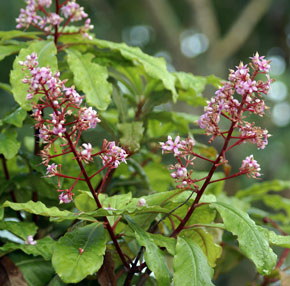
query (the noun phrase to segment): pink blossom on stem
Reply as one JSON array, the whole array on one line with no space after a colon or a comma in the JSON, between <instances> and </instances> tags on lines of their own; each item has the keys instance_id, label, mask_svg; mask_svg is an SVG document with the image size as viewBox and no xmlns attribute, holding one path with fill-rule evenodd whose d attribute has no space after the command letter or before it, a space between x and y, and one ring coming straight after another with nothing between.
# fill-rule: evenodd
<instances>
[{"instance_id":1,"label":"pink blossom on stem","mask_svg":"<svg viewBox=\"0 0 290 286\"><path fill-rule=\"evenodd\" d=\"M264 59L266 57L262 56L259 56L258 52L256 52L256 53L253 57L249 58L252 59L253 64L259 69L259 71L268 73L270 69L270 61L268 61Z\"/></svg>"},{"instance_id":2,"label":"pink blossom on stem","mask_svg":"<svg viewBox=\"0 0 290 286\"><path fill-rule=\"evenodd\" d=\"M52 132L56 135L60 137L62 137L65 132L66 132L66 128L61 124L60 123L56 125L53 127L53 128Z\"/></svg>"},{"instance_id":3,"label":"pink blossom on stem","mask_svg":"<svg viewBox=\"0 0 290 286\"><path fill-rule=\"evenodd\" d=\"M175 179L182 179L186 177L187 177L187 169L179 164L175 164L175 165L170 167L171 170L173 170L175 171L171 173L171 177Z\"/></svg>"},{"instance_id":4,"label":"pink blossom on stem","mask_svg":"<svg viewBox=\"0 0 290 286\"><path fill-rule=\"evenodd\" d=\"M92 107L87 108L85 107L81 109L81 113L80 116L81 120L85 127L90 128L95 128L97 123L101 122L101 121L98 117L97 111L93 110Z\"/></svg>"},{"instance_id":5,"label":"pink blossom on stem","mask_svg":"<svg viewBox=\"0 0 290 286\"><path fill-rule=\"evenodd\" d=\"M91 19L88 18L85 22L85 25L84 26L80 28L80 32L83 38L83 39L88 38L90 40L94 39L91 37L93 36L91 36L87 33L95 27L89 23L91 23Z\"/></svg>"},{"instance_id":6,"label":"pink blossom on stem","mask_svg":"<svg viewBox=\"0 0 290 286\"><path fill-rule=\"evenodd\" d=\"M33 239L33 237L34 236L30 235L27 237L27 241L26 239L25 244L32 245L36 245L37 243L37 241Z\"/></svg>"},{"instance_id":7,"label":"pink blossom on stem","mask_svg":"<svg viewBox=\"0 0 290 286\"><path fill-rule=\"evenodd\" d=\"M46 174L50 177L55 175L56 172L57 174L57 167L58 167L55 163L51 163L53 164L47 166L47 169Z\"/></svg>"},{"instance_id":8,"label":"pink blossom on stem","mask_svg":"<svg viewBox=\"0 0 290 286\"><path fill-rule=\"evenodd\" d=\"M72 195L74 195L70 192L68 191L70 190L57 190L62 192L61 193L59 196L59 203L61 204L66 203L70 203L72 200Z\"/></svg>"},{"instance_id":9,"label":"pink blossom on stem","mask_svg":"<svg viewBox=\"0 0 290 286\"><path fill-rule=\"evenodd\" d=\"M180 140L180 136L177 136L174 141L173 141L171 136L168 136L168 140L164 143L165 142L160 142L161 148L163 152L170 153L174 153L174 155L179 155L180 153L180 148L183 148L184 144L184 142Z\"/></svg>"},{"instance_id":10,"label":"pink blossom on stem","mask_svg":"<svg viewBox=\"0 0 290 286\"><path fill-rule=\"evenodd\" d=\"M90 143L83 143L82 145L84 149L84 150L81 151L82 158L86 161L90 161L91 160L92 146Z\"/></svg>"},{"instance_id":11,"label":"pink blossom on stem","mask_svg":"<svg viewBox=\"0 0 290 286\"><path fill-rule=\"evenodd\" d=\"M48 8L51 6L52 2L52 0L38 0L38 4L41 6Z\"/></svg>"},{"instance_id":12,"label":"pink blossom on stem","mask_svg":"<svg viewBox=\"0 0 290 286\"><path fill-rule=\"evenodd\" d=\"M252 177L255 178L261 176L261 174L259 173L261 169L260 170L260 166L256 160L255 161L253 155L250 155L243 160L242 165L240 169L241 172L245 172L248 176L248 177Z\"/></svg>"},{"instance_id":13,"label":"pink blossom on stem","mask_svg":"<svg viewBox=\"0 0 290 286\"><path fill-rule=\"evenodd\" d=\"M104 140L103 149L104 154L100 156L102 157L103 163L104 166L108 165L108 167L113 168L117 168L120 164L122 162L126 164L126 158L128 155L125 150L118 146L117 147L114 141L110 142Z\"/></svg>"},{"instance_id":14,"label":"pink blossom on stem","mask_svg":"<svg viewBox=\"0 0 290 286\"><path fill-rule=\"evenodd\" d=\"M83 7L79 7L81 6L74 1L76 0L73 0L69 2L61 8L62 13L65 18L71 18L72 23L73 22L83 20L81 19L86 18L88 17L87 13L84 12L84 8Z\"/></svg>"}]
</instances>

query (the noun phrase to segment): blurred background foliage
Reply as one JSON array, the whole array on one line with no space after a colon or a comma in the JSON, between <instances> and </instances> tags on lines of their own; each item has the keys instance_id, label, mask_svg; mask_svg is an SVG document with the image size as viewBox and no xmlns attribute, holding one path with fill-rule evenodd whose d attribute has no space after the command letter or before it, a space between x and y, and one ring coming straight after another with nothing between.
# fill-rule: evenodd
<instances>
[{"instance_id":1,"label":"blurred background foliage","mask_svg":"<svg viewBox=\"0 0 290 286\"><path fill-rule=\"evenodd\" d=\"M289 180L290 168L290 154L289 150L290 134L290 100L289 96L290 84L290 71L289 67L290 53L290 0L178 0L78 0L79 4L85 7L85 11L89 14L95 27L94 32L98 38L119 42L124 42L133 46L138 46L145 52L151 55L165 57L169 71L186 71L198 75L207 75L214 74L222 78L226 79L229 68L233 68L241 60L245 62L257 51L272 60L271 75L275 80L266 101L270 109L259 125L267 128L272 136L266 150L257 151L255 145L246 144L239 148L239 152L231 153L231 161L234 169L239 167L243 158L249 154L253 154L262 167L263 180L280 179ZM15 29L15 19L25 5L23 0L0 0L0 30L8 30ZM233 271L231 276L227 276L227 281L221 279L218 285L243 285L243 279L256 275L245 263ZM16 105L11 95L0 89L0 118ZM0 82L9 83L9 71L12 67L14 57L6 57L0 64ZM229 193L234 193L240 188L254 182L244 178L240 180L227 181L226 188ZM167 108L198 115L202 114L202 108L197 108L180 103ZM204 95L209 98L214 94L213 88L208 88ZM199 137L199 141L206 143L208 139ZM240 275L240 284L237 283ZM245 272L249 272L246 278Z\"/></svg>"}]
</instances>

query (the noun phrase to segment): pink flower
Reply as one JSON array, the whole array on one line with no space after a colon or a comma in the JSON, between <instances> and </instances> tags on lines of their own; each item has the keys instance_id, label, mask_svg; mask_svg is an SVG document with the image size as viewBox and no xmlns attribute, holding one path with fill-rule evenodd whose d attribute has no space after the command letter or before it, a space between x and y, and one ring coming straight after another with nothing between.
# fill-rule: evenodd
<instances>
[{"instance_id":1,"label":"pink flower","mask_svg":"<svg viewBox=\"0 0 290 286\"><path fill-rule=\"evenodd\" d=\"M60 25L60 24L62 20L62 19L58 14L54 13L50 13L47 19L47 23L49 23L53 25Z\"/></svg>"},{"instance_id":2,"label":"pink flower","mask_svg":"<svg viewBox=\"0 0 290 286\"><path fill-rule=\"evenodd\" d=\"M91 21L88 17L88 19L86 19L85 24L84 26L80 28L80 32L82 35L83 39L88 38L90 40L94 39L91 37L93 36L91 36L87 33L95 27L89 23L91 23Z\"/></svg>"},{"instance_id":3,"label":"pink flower","mask_svg":"<svg viewBox=\"0 0 290 286\"><path fill-rule=\"evenodd\" d=\"M32 245L36 245L37 243L37 241L33 239L33 237L34 236L30 235L27 237L27 241L26 239L25 244Z\"/></svg>"},{"instance_id":4,"label":"pink flower","mask_svg":"<svg viewBox=\"0 0 290 286\"><path fill-rule=\"evenodd\" d=\"M243 160L242 165L240 169L241 172L243 172L247 173L248 177L252 177L255 178L261 176L261 174L259 173L261 169L260 170L260 166L254 158L253 155L250 155Z\"/></svg>"},{"instance_id":5,"label":"pink flower","mask_svg":"<svg viewBox=\"0 0 290 286\"><path fill-rule=\"evenodd\" d=\"M81 151L81 154L84 159L90 161L88 160L92 160L91 159L92 146L89 142L88 144L84 143L82 145L84 149L84 150Z\"/></svg>"},{"instance_id":6,"label":"pink flower","mask_svg":"<svg viewBox=\"0 0 290 286\"><path fill-rule=\"evenodd\" d=\"M268 73L270 69L270 61L268 61L264 59L266 57L262 56L259 56L258 52L256 52L256 53L253 57L249 58L252 59L253 64L262 72L264 72Z\"/></svg>"},{"instance_id":7,"label":"pink flower","mask_svg":"<svg viewBox=\"0 0 290 286\"><path fill-rule=\"evenodd\" d=\"M87 108L85 107L83 108L82 108L80 117L83 123L89 127L87 128L95 128L97 123L101 122L101 121L98 117L97 111L93 110L92 107Z\"/></svg>"},{"instance_id":8,"label":"pink flower","mask_svg":"<svg viewBox=\"0 0 290 286\"><path fill-rule=\"evenodd\" d=\"M64 127L63 126L60 122L59 124L55 125L53 128L52 132L56 135L60 137L62 137L63 133L67 132L66 131L66 128Z\"/></svg>"},{"instance_id":9,"label":"pink flower","mask_svg":"<svg viewBox=\"0 0 290 286\"><path fill-rule=\"evenodd\" d=\"M183 148L183 146L184 146L180 140L180 136L177 136L174 141L173 141L171 136L168 136L168 140L165 143L161 142L160 143L162 151L165 152L171 153L172 151L174 154L175 155L179 155L180 153L179 148Z\"/></svg>"},{"instance_id":10,"label":"pink flower","mask_svg":"<svg viewBox=\"0 0 290 286\"><path fill-rule=\"evenodd\" d=\"M171 177L175 179L182 179L186 177L187 175L187 170L186 168L181 166L180 164L176 164L176 165L169 168L172 170L173 170L175 171L171 173Z\"/></svg>"},{"instance_id":11,"label":"pink flower","mask_svg":"<svg viewBox=\"0 0 290 286\"><path fill-rule=\"evenodd\" d=\"M140 198L138 201L137 206L145 206L146 204L146 200L144 198Z\"/></svg>"},{"instance_id":12,"label":"pink flower","mask_svg":"<svg viewBox=\"0 0 290 286\"><path fill-rule=\"evenodd\" d=\"M66 203L70 203L72 200L72 196L69 196L71 195L67 192L63 191L59 196L59 201L60 201L59 203L61 204Z\"/></svg>"},{"instance_id":13,"label":"pink flower","mask_svg":"<svg viewBox=\"0 0 290 286\"><path fill-rule=\"evenodd\" d=\"M63 14L65 18L71 18L71 22L79 21L83 19L83 18L87 18L89 16L84 12L84 8L83 7L79 7L81 6L74 1L76 0L73 0L69 2L61 8L62 14Z\"/></svg>"},{"instance_id":14,"label":"pink flower","mask_svg":"<svg viewBox=\"0 0 290 286\"><path fill-rule=\"evenodd\" d=\"M102 161L103 159L103 164L104 166L108 165L108 167L113 168L117 168L120 164L122 162L126 164L126 158L128 155L125 150L118 146L116 146L114 141L110 142L107 142L105 139L104 142L103 147L104 155L101 155Z\"/></svg>"},{"instance_id":15,"label":"pink flower","mask_svg":"<svg viewBox=\"0 0 290 286\"><path fill-rule=\"evenodd\" d=\"M46 174L50 176L54 176L55 174L56 172L57 174L57 168L58 166L54 163L52 164L47 166L47 169Z\"/></svg>"},{"instance_id":16,"label":"pink flower","mask_svg":"<svg viewBox=\"0 0 290 286\"><path fill-rule=\"evenodd\" d=\"M44 7L44 6L48 8L51 6L52 2L51 0L38 0L38 3L39 5Z\"/></svg>"}]
</instances>

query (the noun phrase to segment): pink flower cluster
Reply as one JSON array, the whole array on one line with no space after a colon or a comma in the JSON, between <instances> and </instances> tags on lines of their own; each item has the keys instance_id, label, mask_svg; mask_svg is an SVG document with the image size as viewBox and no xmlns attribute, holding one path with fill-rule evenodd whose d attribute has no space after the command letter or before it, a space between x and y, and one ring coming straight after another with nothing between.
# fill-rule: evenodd
<instances>
[{"instance_id":1,"label":"pink flower cluster","mask_svg":"<svg viewBox=\"0 0 290 286\"><path fill-rule=\"evenodd\" d=\"M211 135L213 140L216 136L220 136L225 133L220 128L219 123L222 117L233 122L240 132L239 143L246 142L250 142L257 145L259 149L263 149L267 144L269 135L267 130L263 130L255 125L244 120L246 112L255 114L262 117L267 109L262 97L263 95L268 93L272 81L267 73L270 67L269 62L264 59L264 57L260 57L258 53L250 59L253 59L249 66L242 63L236 67L236 70L230 70L229 81L224 83L222 87L216 92L216 96L210 100L205 108L205 113L200 117L199 122L200 128L205 129L207 135ZM258 74L265 74L265 81L255 79ZM250 72L250 67L252 70L252 75Z\"/></svg>"},{"instance_id":2,"label":"pink flower cluster","mask_svg":"<svg viewBox=\"0 0 290 286\"><path fill-rule=\"evenodd\" d=\"M61 6L60 10L63 17L58 14L59 11L56 13L45 10L50 8L52 4L52 0L25 0L27 5L25 9L21 9L19 17L15 21L19 24L15 27L19 29L24 28L26 29L32 26L43 31L47 34L51 33L54 27L59 26L65 20L63 27L67 26L70 22L76 22L85 19L85 25L79 28L79 33L82 34L83 38L87 38L92 39L92 38L88 33L94 26L90 24L91 20L87 17L89 16L84 12L84 8L77 4L75 0L65 1Z\"/></svg>"},{"instance_id":3,"label":"pink flower cluster","mask_svg":"<svg viewBox=\"0 0 290 286\"><path fill-rule=\"evenodd\" d=\"M190 189L193 185L194 189L196 180L191 180L191 173L186 169L191 165L193 165L193 161L195 158L195 154L193 150L195 143L194 139L190 137L182 141L179 135L174 140L169 135L166 142L160 142L161 148L163 153L171 153L175 156L178 161L178 163L174 165L169 165L169 170L172 171L171 176L175 181L178 185L178 188L185 188ZM185 162L182 161L183 158Z\"/></svg>"},{"instance_id":4,"label":"pink flower cluster","mask_svg":"<svg viewBox=\"0 0 290 286\"><path fill-rule=\"evenodd\" d=\"M214 97L209 100L204 113L200 118L199 123L200 128L205 129L207 135L211 136L210 142L218 136L224 140L224 144L218 156L213 160L194 152L194 139L183 140L178 136L174 139L169 135L166 142L160 142L162 153L172 153L177 161L176 165L170 165L171 177L174 178L178 188L188 189L197 192L200 190L196 183L200 181L205 181L201 189L203 193L208 184L228 179L245 174L249 177L256 178L260 176L260 166L251 154L243 161L240 171L230 176L226 170L226 177L215 180L211 180L215 171L218 166L227 164L226 152L242 143L250 142L257 145L257 149L264 149L268 142L269 135L267 130L245 120L247 114L254 114L262 117L267 109L262 97L268 92L272 81L268 74L271 63L257 53L251 58L251 62L248 66L241 63L235 70L231 70L228 79L216 92ZM207 176L200 179L192 179L192 170L188 171L189 165L193 165L193 160L197 158L209 162L212 166ZM230 121L229 129L224 130L219 126L226 126L219 123L222 119ZM264 80L256 79L259 74L264 74ZM231 144L232 139L236 141Z\"/></svg>"},{"instance_id":5,"label":"pink flower cluster","mask_svg":"<svg viewBox=\"0 0 290 286\"><path fill-rule=\"evenodd\" d=\"M115 142L109 142L105 140L104 141L102 150L105 152L101 155L101 156L103 163L104 166L108 166L112 168L117 168L120 164L121 162L126 163L126 158L128 155L125 150L120 147L115 145Z\"/></svg>"},{"instance_id":6,"label":"pink flower cluster","mask_svg":"<svg viewBox=\"0 0 290 286\"><path fill-rule=\"evenodd\" d=\"M253 155L250 155L243 160L242 165L240 169L241 173L242 172L248 173L246 174L248 175L246 176L255 178L261 176L261 174L259 173L261 169L260 170L260 166L258 163L254 158Z\"/></svg>"},{"instance_id":7,"label":"pink flower cluster","mask_svg":"<svg viewBox=\"0 0 290 286\"><path fill-rule=\"evenodd\" d=\"M65 87L65 80L61 82L59 72L53 73L49 67L38 67L37 54L33 53L25 58L27 59L19 64L30 73L22 81L29 85L27 100L36 102L38 100L41 102L33 104L33 113L32 115L37 122L35 126L39 129L39 136L45 144L41 154L43 162L47 167L46 175L49 177L54 176L69 178L77 181L81 179L82 174L77 178L67 176L61 173L61 168L54 163L48 165L51 159L73 152L74 157L80 164L84 163L87 164L92 161L96 155L102 160L105 168L117 168L121 162L126 163L127 152L120 147L116 146L115 142L109 142L105 140L101 152L93 154L93 148L91 143L83 143L81 147L77 147L83 131L91 128L95 128L100 121L97 111L90 107L81 107L84 98L76 91L74 87ZM61 193L59 197L61 203L66 203L72 200L74 183L72 188L64 190L57 190ZM57 146L61 146L62 152L55 155ZM96 172L92 177L99 173Z\"/></svg>"}]
</instances>

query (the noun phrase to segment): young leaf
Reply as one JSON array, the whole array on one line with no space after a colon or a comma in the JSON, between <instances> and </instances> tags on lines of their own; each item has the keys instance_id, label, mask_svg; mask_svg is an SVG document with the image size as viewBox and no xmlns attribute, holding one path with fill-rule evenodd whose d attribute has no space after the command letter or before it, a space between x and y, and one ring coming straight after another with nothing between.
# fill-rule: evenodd
<instances>
[{"instance_id":1,"label":"young leaf","mask_svg":"<svg viewBox=\"0 0 290 286\"><path fill-rule=\"evenodd\" d=\"M2 89L9 93L9 94L13 94L12 91L11 86L9 84L0 82L0 89Z\"/></svg>"},{"instance_id":2,"label":"young leaf","mask_svg":"<svg viewBox=\"0 0 290 286\"><path fill-rule=\"evenodd\" d=\"M19 61L25 61L27 55L29 55L33 52L37 53L38 57L39 66L42 67L50 66L53 72L57 72L57 60L56 56L57 52L54 42L50 41L35 41L30 43L30 45L26 48L21 50L19 54L15 59L13 65L13 69L10 75L10 80L15 101L25 110L32 110L32 104L26 100L28 85L21 82L24 77L25 77L26 73L21 69L23 68L19 63Z\"/></svg>"},{"instance_id":3,"label":"young leaf","mask_svg":"<svg viewBox=\"0 0 290 286\"><path fill-rule=\"evenodd\" d=\"M166 89L171 91L174 101L176 100L178 95L175 88L175 77L171 73L167 71L166 63L163 58L156 58L148 55L142 52L140 48L127 46L125 43L115 43L103 40L97 39L93 39L90 44L95 44L98 48L109 49L115 51L120 52L123 57L133 62L134 65L138 66L142 66L147 74L153 78L161 80L163 84Z\"/></svg>"},{"instance_id":4,"label":"young leaf","mask_svg":"<svg viewBox=\"0 0 290 286\"><path fill-rule=\"evenodd\" d=\"M250 197L252 200L252 197L263 196L264 195L268 192L271 191L280 191L290 187L290 181L274 180L272 181L268 181L260 183L255 184L244 190L241 190L237 192L235 196L239 198L245 198Z\"/></svg>"},{"instance_id":5,"label":"young leaf","mask_svg":"<svg viewBox=\"0 0 290 286\"><path fill-rule=\"evenodd\" d=\"M4 155L6 159L10 159L14 157L17 153L20 147L20 142L17 141L17 134L15 130L14 130L8 129L10 130L5 130L0 133L0 154L2 154Z\"/></svg>"},{"instance_id":6,"label":"young leaf","mask_svg":"<svg viewBox=\"0 0 290 286\"><path fill-rule=\"evenodd\" d=\"M211 267L215 267L216 265L216 260L220 257L222 253L222 249L219 245L215 244L213 236L209 233L205 231L201 228L192 228L194 229L186 230L182 231L181 236L188 237L192 240L202 249L203 253L207 256L208 262Z\"/></svg>"},{"instance_id":7,"label":"young leaf","mask_svg":"<svg viewBox=\"0 0 290 286\"><path fill-rule=\"evenodd\" d=\"M3 120L6 123L11 124L17 127L22 127L24 121L27 115L27 112L20 107L17 108L17 109L5 117Z\"/></svg>"},{"instance_id":8,"label":"young leaf","mask_svg":"<svg viewBox=\"0 0 290 286\"><path fill-rule=\"evenodd\" d=\"M258 227L261 232L264 236L268 240L269 244L285 248L290 248L290 237L289 235L285 236L283 235L279 235L274 232L262 227Z\"/></svg>"},{"instance_id":9,"label":"young leaf","mask_svg":"<svg viewBox=\"0 0 290 286\"><path fill-rule=\"evenodd\" d=\"M76 87L82 90L86 94L86 102L100 110L106 110L111 101L112 86L107 80L108 76L108 72L106 68L97 64L91 61L95 55L89 54L82 55L79 51L74 50L66 50L68 57L68 63L70 68L74 75L74 80Z\"/></svg>"},{"instance_id":10,"label":"young leaf","mask_svg":"<svg viewBox=\"0 0 290 286\"><path fill-rule=\"evenodd\" d=\"M205 88L207 81L206 77L196 76L190 73L180 72L177 72L173 73L177 80L177 84L176 85L179 91L179 100L185 101L186 102L191 105L196 106L205 105L207 101L203 98L202 98L201 94Z\"/></svg>"},{"instance_id":11,"label":"young leaf","mask_svg":"<svg viewBox=\"0 0 290 286\"><path fill-rule=\"evenodd\" d=\"M38 202L29 201L25 203L15 203L8 201L7 201L1 206L5 207L9 207L16 211L24 211L35 214L45 216L59 217L71 215L72 213L68 211L62 211L57 208L58 207L53 207L49 208L45 206L42 202L38 201Z\"/></svg>"},{"instance_id":12,"label":"young leaf","mask_svg":"<svg viewBox=\"0 0 290 286\"><path fill-rule=\"evenodd\" d=\"M39 32L28 32L17 30L12 30L10 31L0 31L0 35L1 43L3 43L7 40L15 38L24 38L35 39L40 38L37 36L43 33Z\"/></svg>"},{"instance_id":13,"label":"young leaf","mask_svg":"<svg viewBox=\"0 0 290 286\"><path fill-rule=\"evenodd\" d=\"M241 250L247 257L253 261L256 266L259 273L266 275L270 273L275 265L276 261L276 256L273 251L270 247L268 242L266 238L256 225L254 221L250 218L248 214L242 211L231 205L219 202L211 204L220 214L224 222L226 230L231 232L236 235L239 242L239 246Z\"/></svg>"},{"instance_id":14,"label":"young leaf","mask_svg":"<svg viewBox=\"0 0 290 286\"><path fill-rule=\"evenodd\" d=\"M126 219L131 229L135 232L135 236L137 241L140 245L145 247L146 251L144 255L145 260L149 269L153 272L156 278L158 286L166 286L170 285L170 274L167 266L165 260L164 254L158 247L154 242L150 235L136 224L129 216L125 216L125 220Z\"/></svg>"},{"instance_id":15,"label":"young leaf","mask_svg":"<svg viewBox=\"0 0 290 286\"><path fill-rule=\"evenodd\" d=\"M14 53L18 52L21 48L21 46L10 45L4 46L0 45L0 61L4 59L6 57Z\"/></svg>"},{"instance_id":16,"label":"young leaf","mask_svg":"<svg viewBox=\"0 0 290 286\"><path fill-rule=\"evenodd\" d=\"M140 142L143 136L144 129L143 127L143 123L141 122L133 122L131 123L121 123L117 125L118 130L122 133L122 135L120 139L121 144L128 147L130 151L135 152L137 152L140 148Z\"/></svg>"},{"instance_id":17,"label":"young leaf","mask_svg":"<svg viewBox=\"0 0 290 286\"><path fill-rule=\"evenodd\" d=\"M24 222L6 221L0 221L0 229L2 230L6 230L25 240L26 240L29 235L30 235L34 236L37 230L37 226L33 223L29 222Z\"/></svg>"},{"instance_id":18,"label":"young leaf","mask_svg":"<svg viewBox=\"0 0 290 286\"><path fill-rule=\"evenodd\" d=\"M45 237L45 238L39 240L38 239L36 244L34 245L25 244L9 243L4 244L0 249L0 256L2 256L15 250L21 249L19 250L21 250L27 254L35 256L41 256L47 261L51 259L53 250L55 243L56 242L49 237Z\"/></svg>"},{"instance_id":19,"label":"young leaf","mask_svg":"<svg viewBox=\"0 0 290 286\"><path fill-rule=\"evenodd\" d=\"M92 223L92 224L82 227L76 229L71 232L66 233L56 244L52 259L52 264L59 277L66 283L76 283L84 279L86 276L94 274L103 264L103 258L106 248L106 239L103 225L99 223Z\"/></svg>"},{"instance_id":20,"label":"young leaf","mask_svg":"<svg viewBox=\"0 0 290 286\"><path fill-rule=\"evenodd\" d=\"M163 236L165 235L157 234L149 234L150 236L154 241L154 243L160 247L165 247L169 254L171 254L173 257L175 254L176 245L176 241L174 238Z\"/></svg>"},{"instance_id":21,"label":"young leaf","mask_svg":"<svg viewBox=\"0 0 290 286\"><path fill-rule=\"evenodd\" d=\"M212 268L208 265L207 258L199 247L194 241L189 238L185 238L177 237L176 253L173 261L174 271L174 275L173 277L174 281L174 285L190 285L207 286L211 286L215 285L211 282L211 278L213 274Z\"/></svg>"}]
</instances>

